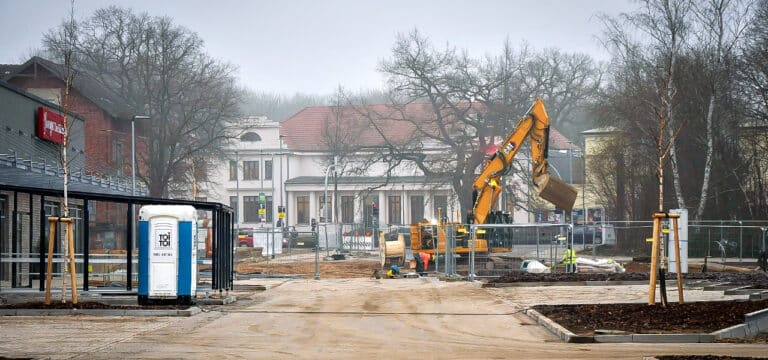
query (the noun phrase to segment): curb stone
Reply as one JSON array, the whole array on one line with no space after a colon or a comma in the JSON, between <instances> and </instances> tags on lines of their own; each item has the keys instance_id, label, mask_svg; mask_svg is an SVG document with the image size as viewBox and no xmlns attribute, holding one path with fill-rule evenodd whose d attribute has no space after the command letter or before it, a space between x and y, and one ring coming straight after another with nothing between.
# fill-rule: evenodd
<instances>
[{"instance_id":1,"label":"curb stone","mask_svg":"<svg viewBox=\"0 0 768 360\"><path fill-rule=\"evenodd\" d=\"M681 334L628 334L583 336L577 335L534 309L526 309L523 313L539 324L546 328L564 342L569 343L590 343L594 342L601 343L711 343L718 339L731 338L742 338L756 335L762 332L768 332L768 309L759 310L745 315L745 322L734 326L707 334L703 333Z\"/></svg>"},{"instance_id":2,"label":"curb stone","mask_svg":"<svg viewBox=\"0 0 768 360\"><path fill-rule=\"evenodd\" d=\"M183 310L174 309L164 310L120 309L0 309L0 316L65 316L78 315L101 316L166 316L189 317L201 313L200 307L191 307Z\"/></svg>"}]
</instances>

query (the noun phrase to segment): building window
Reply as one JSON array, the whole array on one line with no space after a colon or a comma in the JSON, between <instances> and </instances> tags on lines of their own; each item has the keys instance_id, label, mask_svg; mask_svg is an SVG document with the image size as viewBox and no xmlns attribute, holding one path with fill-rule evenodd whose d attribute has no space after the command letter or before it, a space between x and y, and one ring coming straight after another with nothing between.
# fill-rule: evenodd
<instances>
[{"instance_id":1,"label":"building window","mask_svg":"<svg viewBox=\"0 0 768 360\"><path fill-rule=\"evenodd\" d=\"M447 195L434 195L434 202L433 217L438 220L438 209L442 209L443 216L450 218L448 211L447 205L448 207Z\"/></svg>"},{"instance_id":2,"label":"building window","mask_svg":"<svg viewBox=\"0 0 768 360\"><path fill-rule=\"evenodd\" d=\"M229 180L232 181L236 181L238 178L237 162L230 159L229 164Z\"/></svg>"},{"instance_id":3,"label":"building window","mask_svg":"<svg viewBox=\"0 0 768 360\"><path fill-rule=\"evenodd\" d=\"M233 215L235 220L235 223L239 223L239 216L238 197L236 196L230 196L230 207L233 209L234 213Z\"/></svg>"},{"instance_id":4,"label":"building window","mask_svg":"<svg viewBox=\"0 0 768 360\"><path fill-rule=\"evenodd\" d=\"M112 162L116 170L116 176L124 176L124 162L123 145L120 141L116 140L113 143Z\"/></svg>"},{"instance_id":5,"label":"building window","mask_svg":"<svg viewBox=\"0 0 768 360\"><path fill-rule=\"evenodd\" d=\"M354 196L341 196L341 207L342 223L354 223Z\"/></svg>"},{"instance_id":6,"label":"building window","mask_svg":"<svg viewBox=\"0 0 768 360\"><path fill-rule=\"evenodd\" d=\"M410 222L415 223L420 222L424 217L424 197L421 195L412 195L410 198Z\"/></svg>"},{"instance_id":7,"label":"building window","mask_svg":"<svg viewBox=\"0 0 768 360\"><path fill-rule=\"evenodd\" d=\"M259 197L257 196L243 196L244 208L243 210L244 214L244 223L256 223L260 221L258 213L259 205L259 201L258 203Z\"/></svg>"},{"instance_id":8,"label":"building window","mask_svg":"<svg viewBox=\"0 0 768 360\"><path fill-rule=\"evenodd\" d=\"M271 160L265 160L264 164L265 168L264 170L265 174L265 180L272 180L273 166L273 161Z\"/></svg>"},{"instance_id":9,"label":"building window","mask_svg":"<svg viewBox=\"0 0 768 360\"><path fill-rule=\"evenodd\" d=\"M257 142L262 140L262 139L257 133L253 132L247 132L240 137L240 140L246 142Z\"/></svg>"},{"instance_id":10,"label":"building window","mask_svg":"<svg viewBox=\"0 0 768 360\"><path fill-rule=\"evenodd\" d=\"M388 224L402 224L402 205L400 196L388 196Z\"/></svg>"},{"instance_id":11,"label":"building window","mask_svg":"<svg viewBox=\"0 0 768 360\"><path fill-rule=\"evenodd\" d=\"M309 224L309 196L297 196L296 200L297 218L297 223L302 224Z\"/></svg>"},{"instance_id":12,"label":"building window","mask_svg":"<svg viewBox=\"0 0 768 360\"><path fill-rule=\"evenodd\" d=\"M259 180L259 161L243 161L243 180Z\"/></svg>"}]
</instances>

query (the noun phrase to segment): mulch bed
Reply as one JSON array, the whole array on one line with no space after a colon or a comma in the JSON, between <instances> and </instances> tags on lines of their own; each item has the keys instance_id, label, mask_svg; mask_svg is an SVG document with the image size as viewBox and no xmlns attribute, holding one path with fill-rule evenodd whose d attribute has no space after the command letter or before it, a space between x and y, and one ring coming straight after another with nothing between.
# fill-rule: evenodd
<instances>
[{"instance_id":1,"label":"mulch bed","mask_svg":"<svg viewBox=\"0 0 768 360\"><path fill-rule=\"evenodd\" d=\"M190 307L186 305L150 305L146 306L132 305L113 305L96 302L80 302L75 305L70 302L64 303L60 301L52 301L51 304L47 305L43 302L29 302L9 304L0 305L0 309L97 309L120 310L184 310Z\"/></svg>"},{"instance_id":2,"label":"mulch bed","mask_svg":"<svg viewBox=\"0 0 768 360\"><path fill-rule=\"evenodd\" d=\"M574 305L537 305L534 309L576 334L588 336L594 335L594 330L616 330L639 334L680 333L708 333L743 323L745 314L755 311L768 308L768 300L753 301L692 302L683 304L669 303L666 308L659 304L652 306L644 304L596 304Z\"/></svg>"},{"instance_id":3,"label":"mulch bed","mask_svg":"<svg viewBox=\"0 0 768 360\"><path fill-rule=\"evenodd\" d=\"M588 281L649 281L649 273L632 272L618 273L561 273L539 274L530 273L522 271L515 271L495 279L489 281L488 284L501 283L532 282L565 282ZM683 279L692 280L704 280L741 286L750 286L756 289L768 289L768 273L763 272L747 273L691 273L683 274ZM676 274L672 273L667 273L666 278L670 280L676 279Z\"/></svg>"}]
</instances>

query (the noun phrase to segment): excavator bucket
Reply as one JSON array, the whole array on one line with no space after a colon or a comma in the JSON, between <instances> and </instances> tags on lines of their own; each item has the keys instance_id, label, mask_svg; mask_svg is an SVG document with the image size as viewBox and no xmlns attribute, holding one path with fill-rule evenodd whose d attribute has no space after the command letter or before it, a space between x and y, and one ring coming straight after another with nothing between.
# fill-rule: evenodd
<instances>
[{"instance_id":1,"label":"excavator bucket","mask_svg":"<svg viewBox=\"0 0 768 360\"><path fill-rule=\"evenodd\" d=\"M570 185L559 179L551 176L548 174L544 174L539 177L537 185L537 190L540 197L555 205L558 209L563 209L567 211L571 211L574 205L577 195L577 190Z\"/></svg>"}]
</instances>

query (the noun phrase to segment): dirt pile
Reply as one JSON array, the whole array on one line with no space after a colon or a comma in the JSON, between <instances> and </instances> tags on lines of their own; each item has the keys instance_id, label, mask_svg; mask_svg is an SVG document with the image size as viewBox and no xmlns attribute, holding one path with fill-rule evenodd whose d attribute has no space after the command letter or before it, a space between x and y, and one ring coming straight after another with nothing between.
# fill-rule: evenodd
<instances>
[{"instance_id":1,"label":"dirt pile","mask_svg":"<svg viewBox=\"0 0 768 360\"><path fill-rule=\"evenodd\" d=\"M380 261L376 259L367 260L353 259L352 260L322 261L319 264L320 278L352 278L371 277L374 269L380 269ZM299 275L306 278L310 278L314 276L315 266L314 261L309 262L273 263L266 262L254 263L242 263L236 265L236 270L241 274L272 274Z\"/></svg>"},{"instance_id":2,"label":"dirt pile","mask_svg":"<svg viewBox=\"0 0 768 360\"><path fill-rule=\"evenodd\" d=\"M596 304L574 305L540 305L533 308L573 332L580 335L593 335L595 330L615 330L633 333L708 333L743 323L745 314L755 311L768 308L768 300L747 302L743 301L703 302L697 302L681 304L671 303L666 307L659 305L651 306L644 304Z\"/></svg>"}]
</instances>

